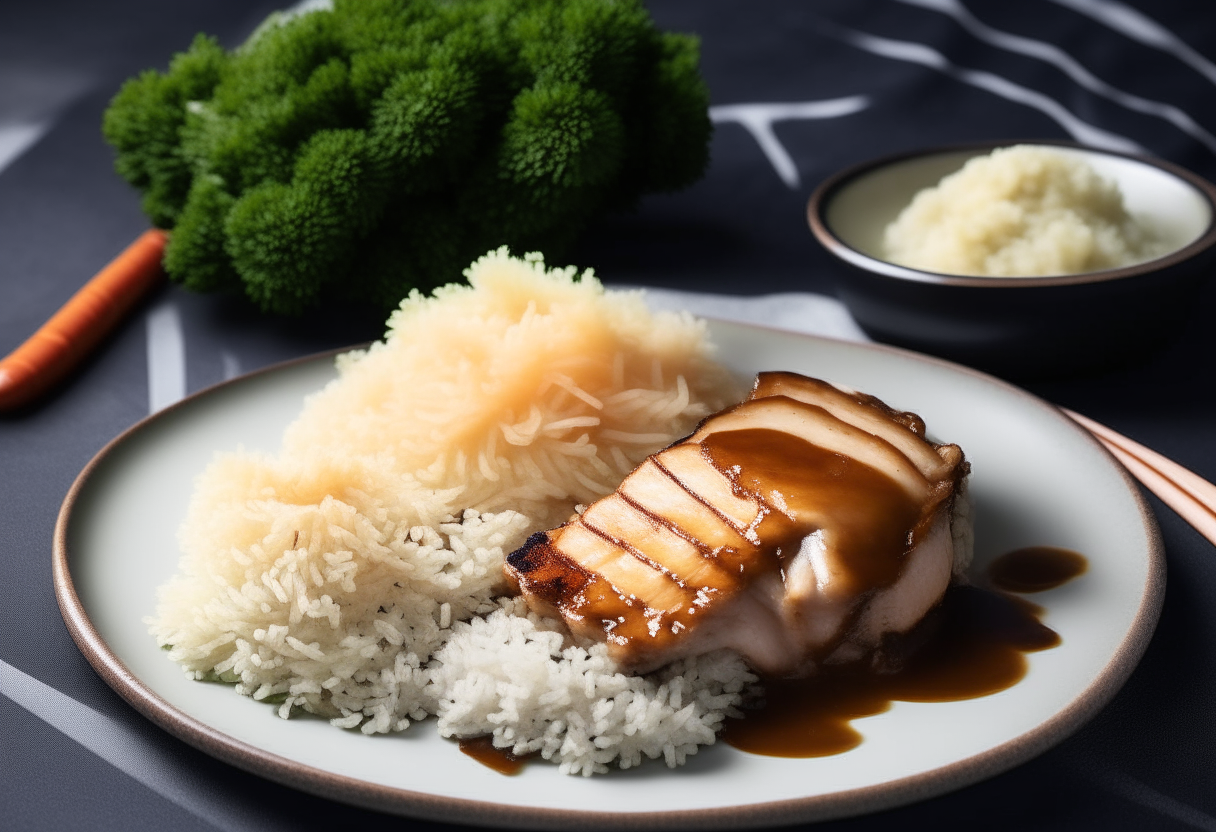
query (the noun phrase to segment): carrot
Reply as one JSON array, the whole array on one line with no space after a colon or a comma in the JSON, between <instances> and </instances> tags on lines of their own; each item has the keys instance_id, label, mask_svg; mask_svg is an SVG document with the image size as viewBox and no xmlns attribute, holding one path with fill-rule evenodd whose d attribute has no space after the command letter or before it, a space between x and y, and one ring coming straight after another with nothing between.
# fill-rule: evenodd
<instances>
[{"instance_id":1,"label":"carrot","mask_svg":"<svg viewBox=\"0 0 1216 832\"><path fill-rule=\"evenodd\" d=\"M162 276L161 261L168 234L160 229L150 229L138 238L86 284L38 330L25 342L0 362L0 411L12 410L32 402L52 387L73 369L115 326Z\"/></svg>"}]
</instances>

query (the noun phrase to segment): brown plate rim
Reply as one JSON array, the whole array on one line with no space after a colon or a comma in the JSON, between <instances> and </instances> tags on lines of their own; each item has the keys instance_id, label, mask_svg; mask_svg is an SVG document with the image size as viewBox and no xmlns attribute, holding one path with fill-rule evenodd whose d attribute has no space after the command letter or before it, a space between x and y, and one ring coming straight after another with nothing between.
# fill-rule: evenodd
<instances>
[{"instance_id":1,"label":"brown plate rim","mask_svg":"<svg viewBox=\"0 0 1216 832\"><path fill-rule=\"evenodd\" d=\"M1097 440L1049 403L1020 388L985 373L941 359L885 345L845 341L732 321L715 321L732 327L776 333L801 339L831 341L881 353L912 358L996 384L1038 408L1049 410L1110 459L1134 498L1149 538L1148 571L1139 607L1124 638L1100 674L1063 710L1019 737L975 755L923 773L875 785L803 798L705 809L652 812L603 812L519 806L441 796L380 785L318 769L242 742L175 708L145 685L112 651L90 621L73 583L67 537L74 505L93 474L107 457L147 425L205 395L252 378L334 356L351 348L328 351L282 362L199 391L133 425L104 446L79 473L63 500L54 529L52 559L54 592L69 633L91 666L114 691L151 722L201 751L248 772L320 796L384 812L429 820L511 828L566 829L576 824L582 828L612 830L687 829L737 829L826 820L875 812L944 794L1006 771L1040 754L1070 735L1106 705L1128 678L1148 646L1162 607L1165 587L1165 554L1156 519L1132 477Z\"/></svg>"}]
</instances>

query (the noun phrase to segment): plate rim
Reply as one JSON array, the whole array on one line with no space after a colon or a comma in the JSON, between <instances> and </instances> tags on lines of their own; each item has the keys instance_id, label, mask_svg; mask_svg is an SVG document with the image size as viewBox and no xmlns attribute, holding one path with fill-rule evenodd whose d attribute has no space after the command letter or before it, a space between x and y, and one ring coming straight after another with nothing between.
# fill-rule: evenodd
<instances>
[{"instance_id":1,"label":"plate rim","mask_svg":"<svg viewBox=\"0 0 1216 832\"><path fill-rule=\"evenodd\" d=\"M1066 739L1106 705L1130 677L1152 638L1164 599L1166 572L1164 548L1156 518L1134 478L1095 438L1048 401L992 375L939 358L883 344L848 341L768 326L701 316L715 325L833 343L930 364L996 385L1037 408L1050 411L1110 460L1131 494L1148 535L1147 572L1143 594L1129 628L1101 672L1058 713L1015 738L968 757L931 770L882 783L805 797L710 808L636 812L612 812L515 805L438 795L389 786L326 771L262 749L230 736L174 707L134 674L106 643L89 618L72 579L67 536L75 504L91 478L107 458L149 425L209 394L264 375L315 362L368 345L364 344L323 351L280 362L202 389L136 422L104 445L76 476L60 507L53 534L52 575L56 599L69 634L94 671L129 705L166 732L207 754L247 772L305 792L391 814L452 823L470 823L506 828L567 829L573 822L589 828L620 830L744 828L836 819L893 808L957 790L1016 767Z\"/></svg>"}]
</instances>

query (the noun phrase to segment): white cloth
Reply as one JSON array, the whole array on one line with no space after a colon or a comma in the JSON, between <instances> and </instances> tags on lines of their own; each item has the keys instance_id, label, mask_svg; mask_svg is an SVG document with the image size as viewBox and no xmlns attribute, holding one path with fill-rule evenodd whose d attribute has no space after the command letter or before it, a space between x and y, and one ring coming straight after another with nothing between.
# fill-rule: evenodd
<instances>
[{"instance_id":1,"label":"white cloth","mask_svg":"<svg viewBox=\"0 0 1216 832\"><path fill-rule=\"evenodd\" d=\"M828 296L812 293L783 293L754 296L723 295L654 288L645 288L647 300L652 309L673 310L686 309L699 316L757 324L804 333L852 341L869 341L868 336L859 327L841 302Z\"/></svg>"}]
</instances>

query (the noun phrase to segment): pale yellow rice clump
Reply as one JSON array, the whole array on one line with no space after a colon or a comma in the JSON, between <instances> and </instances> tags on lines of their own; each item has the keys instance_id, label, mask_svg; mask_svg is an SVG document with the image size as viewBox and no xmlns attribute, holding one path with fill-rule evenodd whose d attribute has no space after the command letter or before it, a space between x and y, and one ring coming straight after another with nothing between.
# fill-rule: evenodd
<instances>
[{"instance_id":1,"label":"pale yellow rice clump","mask_svg":"<svg viewBox=\"0 0 1216 832\"><path fill-rule=\"evenodd\" d=\"M1043 276L1089 272L1141 262L1165 253L1165 246L1127 214L1117 183L1105 178L1079 158L1045 147L1013 146L968 161L961 170L942 179L938 185L920 191L884 233L884 255L890 262L937 273L983 276Z\"/></svg>"},{"instance_id":2,"label":"pale yellow rice clump","mask_svg":"<svg viewBox=\"0 0 1216 832\"><path fill-rule=\"evenodd\" d=\"M704 325L686 313L650 313L640 292L607 292L590 273L575 281L574 269L546 271L538 256L511 258L504 249L478 260L467 272L469 284L442 287L430 298L414 292L389 319L387 340L338 359L341 378L311 400L301 418L286 431L284 456L316 454L326 448L342 455L392 458L395 470L412 473L425 487L453 491L448 498L463 507L517 509L540 521L565 519L573 502L589 502L612 491L620 479L656 449L686 434L701 419L733 400L733 382L710 358Z\"/></svg>"},{"instance_id":3,"label":"pale yellow rice clump","mask_svg":"<svg viewBox=\"0 0 1216 832\"><path fill-rule=\"evenodd\" d=\"M577 279L573 269L547 271L538 256L514 259L504 249L481 258L466 271L470 285L448 285L429 297L413 294L390 319L386 340L337 359L339 378L308 400L275 456L238 451L221 454L200 477L180 535L181 571L162 588L150 631L191 676L237 682L239 692L279 703L283 717L297 707L369 733L399 730L437 708L425 663L450 638L452 624L497 608L492 599L501 584L503 558L532 532L563 522L576 506L606 495L646 456L687 434L700 419L737 399L736 382L711 359L704 324L686 314L650 313L639 293L607 293L590 272Z\"/></svg>"}]
</instances>

